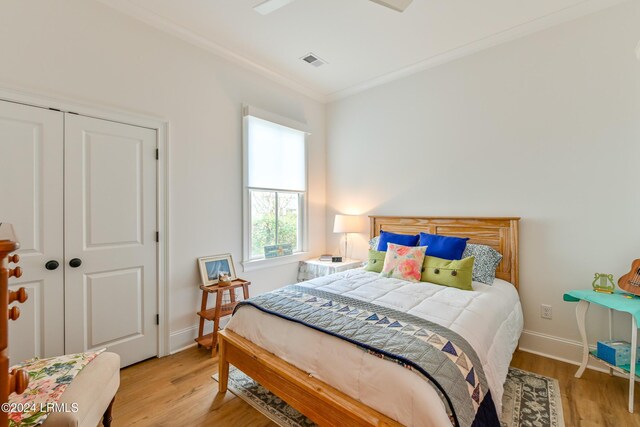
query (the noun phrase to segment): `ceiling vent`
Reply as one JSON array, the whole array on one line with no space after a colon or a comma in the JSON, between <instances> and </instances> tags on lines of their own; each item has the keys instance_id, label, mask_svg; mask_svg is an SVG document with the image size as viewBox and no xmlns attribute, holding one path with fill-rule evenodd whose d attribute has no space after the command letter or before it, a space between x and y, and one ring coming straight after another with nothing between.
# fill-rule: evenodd
<instances>
[{"instance_id":1,"label":"ceiling vent","mask_svg":"<svg viewBox=\"0 0 640 427\"><path fill-rule=\"evenodd\" d=\"M316 55L311 52L300 58L301 59L306 62L316 67L319 67L323 65L327 64L327 62L323 60Z\"/></svg>"}]
</instances>

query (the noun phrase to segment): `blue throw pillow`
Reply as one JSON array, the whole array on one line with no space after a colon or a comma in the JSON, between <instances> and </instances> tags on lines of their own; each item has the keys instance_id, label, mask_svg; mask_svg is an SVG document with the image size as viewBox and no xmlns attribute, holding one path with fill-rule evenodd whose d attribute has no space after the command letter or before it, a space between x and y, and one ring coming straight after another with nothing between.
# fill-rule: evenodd
<instances>
[{"instance_id":1,"label":"blue throw pillow","mask_svg":"<svg viewBox=\"0 0 640 427\"><path fill-rule=\"evenodd\" d=\"M406 246L417 246L419 235L413 235L399 234L381 231L377 251L387 251L387 244L392 243L401 245Z\"/></svg>"},{"instance_id":2,"label":"blue throw pillow","mask_svg":"<svg viewBox=\"0 0 640 427\"><path fill-rule=\"evenodd\" d=\"M419 246L427 246L426 255L440 258L448 260L460 260L466 247L467 242L470 238L462 238L430 234L421 232L419 236Z\"/></svg>"}]
</instances>

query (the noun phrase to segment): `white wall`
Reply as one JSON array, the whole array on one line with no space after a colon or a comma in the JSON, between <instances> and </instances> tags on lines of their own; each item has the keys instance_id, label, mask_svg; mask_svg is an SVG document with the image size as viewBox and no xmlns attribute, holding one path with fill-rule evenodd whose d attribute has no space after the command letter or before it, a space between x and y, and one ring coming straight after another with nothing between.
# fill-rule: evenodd
<instances>
[{"instance_id":1,"label":"white wall","mask_svg":"<svg viewBox=\"0 0 640 427\"><path fill-rule=\"evenodd\" d=\"M640 65L633 52L640 38L640 5L633 1L330 104L327 114L327 158L325 163L325 106L94 2L83 0L6 0L0 3L0 87L20 87L30 92L164 118L170 122L170 182L171 236L170 289L172 349L191 343L198 300L196 257L232 251L238 265L241 257L241 183L240 104L247 103L308 123L313 133L310 139L310 249L316 254L328 249L338 250L338 237L330 233L334 212L413 215L521 215L521 291L527 330L521 345L566 357L575 358L577 334L572 305L561 301L564 290L589 286L594 271L624 274L640 252L640 203L636 188L640 181L636 159L640 158ZM296 264L242 274L253 282L254 295L295 280ZM603 317L591 309L590 327L604 335ZM539 304L553 304L554 320L539 319ZM352 239L355 255L364 256L366 234ZM627 317L618 316L618 336L628 334ZM325 220L325 175L328 207Z\"/></svg>"},{"instance_id":2,"label":"white wall","mask_svg":"<svg viewBox=\"0 0 640 427\"><path fill-rule=\"evenodd\" d=\"M200 295L196 264L196 257L227 252L232 252L240 273L241 249L241 104L246 103L307 123L313 135L309 139L309 187L310 219L309 248L315 254L323 253L325 240L325 109L323 105L134 20L96 2L84 0L4 0L0 5L0 87L19 87L29 92L160 117L170 122L170 300L170 328L173 334L171 344L173 350L192 343ZM251 293L256 294L296 281L297 263L241 275L253 282Z\"/></svg>"},{"instance_id":3,"label":"white wall","mask_svg":"<svg viewBox=\"0 0 640 427\"><path fill-rule=\"evenodd\" d=\"M526 331L520 346L575 360L578 354L574 305L561 301L566 289L590 287L594 271L612 273L617 277L628 271L632 259L640 257L640 162L640 63L633 52L640 38L640 2L632 1L409 77L330 104L327 111L327 249L338 251L338 237L330 232L334 212L413 215L521 216L521 299L524 307ZM598 308L590 309L590 327L600 336L605 336L604 317ZM629 317L617 316L619 336L629 336ZM540 303L553 305L553 320L540 319ZM366 257L366 234L357 239L356 256Z\"/></svg>"}]
</instances>

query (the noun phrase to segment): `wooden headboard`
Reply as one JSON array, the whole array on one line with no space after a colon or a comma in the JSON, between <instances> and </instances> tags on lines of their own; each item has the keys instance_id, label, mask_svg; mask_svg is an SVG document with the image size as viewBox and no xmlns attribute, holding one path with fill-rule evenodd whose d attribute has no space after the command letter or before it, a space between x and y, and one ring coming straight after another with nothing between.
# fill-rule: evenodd
<instances>
[{"instance_id":1,"label":"wooden headboard","mask_svg":"<svg viewBox=\"0 0 640 427\"><path fill-rule=\"evenodd\" d=\"M496 276L511 283L518 289L519 281L518 234L518 224L520 217L411 217L387 216L370 216L370 237L378 236L381 230L389 232L408 234L416 234L420 232L460 237L470 237L469 243L488 245L502 254L503 258L496 271Z\"/></svg>"}]
</instances>

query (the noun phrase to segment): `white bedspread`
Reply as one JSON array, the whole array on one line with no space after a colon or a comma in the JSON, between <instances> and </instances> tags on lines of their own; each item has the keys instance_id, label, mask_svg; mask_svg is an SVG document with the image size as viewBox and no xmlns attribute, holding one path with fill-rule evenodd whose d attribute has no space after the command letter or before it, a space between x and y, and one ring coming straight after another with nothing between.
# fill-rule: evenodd
<instances>
[{"instance_id":1,"label":"white bedspread","mask_svg":"<svg viewBox=\"0 0 640 427\"><path fill-rule=\"evenodd\" d=\"M371 355L343 340L263 312L251 306L242 306L233 317L226 327L281 358L369 406L407 426L427 426L442 427L450 424L442 403L433 388L417 374L394 363ZM299 285L341 294L411 314L447 327L459 334L471 344L481 360L497 410L500 416L504 382L512 356L523 328L523 317L517 290L509 283L497 278L492 286L474 282L472 292L426 283L414 283L381 277L376 273L357 269L314 279Z\"/></svg>"}]
</instances>

